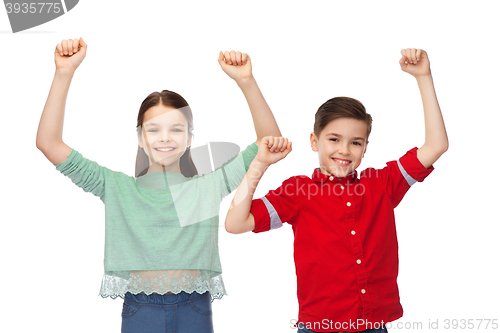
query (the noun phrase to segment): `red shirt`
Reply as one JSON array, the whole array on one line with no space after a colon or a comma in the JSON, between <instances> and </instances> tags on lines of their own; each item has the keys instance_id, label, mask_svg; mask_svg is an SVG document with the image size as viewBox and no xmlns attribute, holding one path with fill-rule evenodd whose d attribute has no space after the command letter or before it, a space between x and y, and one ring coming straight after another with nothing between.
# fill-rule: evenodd
<instances>
[{"instance_id":1,"label":"red shirt","mask_svg":"<svg viewBox=\"0 0 500 333\"><path fill-rule=\"evenodd\" d=\"M334 176L327 176L316 169L311 178L304 176L290 177L277 189L269 192L264 198L252 200L251 212L254 216L256 233L281 227L284 222L291 224L294 232L294 256L297 279L297 294L299 306L299 320L312 330L320 332L339 331L353 332L373 328L401 317L403 313L396 280L398 275L398 249L394 213L395 208L413 183L424 180L434 167L427 169L419 162L416 153L417 148L413 148L397 161L391 161L382 169L369 168L361 172L358 179L356 171L340 180Z\"/></svg>"}]
</instances>

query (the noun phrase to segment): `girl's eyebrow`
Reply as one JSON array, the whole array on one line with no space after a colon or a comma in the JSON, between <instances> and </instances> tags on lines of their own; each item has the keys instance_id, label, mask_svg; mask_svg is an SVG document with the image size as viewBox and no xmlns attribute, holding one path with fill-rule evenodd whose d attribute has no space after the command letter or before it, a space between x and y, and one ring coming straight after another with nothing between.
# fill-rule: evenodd
<instances>
[{"instance_id":1,"label":"girl's eyebrow","mask_svg":"<svg viewBox=\"0 0 500 333\"><path fill-rule=\"evenodd\" d=\"M180 126L185 127L186 125L181 123L177 123L170 126L172 127L176 127ZM145 126L161 126L160 124L154 123L146 123Z\"/></svg>"}]
</instances>

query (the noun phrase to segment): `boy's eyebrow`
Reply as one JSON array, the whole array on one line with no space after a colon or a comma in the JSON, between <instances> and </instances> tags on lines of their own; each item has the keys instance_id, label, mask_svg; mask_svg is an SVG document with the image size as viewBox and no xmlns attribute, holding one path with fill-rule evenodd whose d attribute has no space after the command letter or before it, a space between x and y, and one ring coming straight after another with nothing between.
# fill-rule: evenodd
<instances>
[{"instance_id":1,"label":"boy's eyebrow","mask_svg":"<svg viewBox=\"0 0 500 333\"><path fill-rule=\"evenodd\" d=\"M330 132L332 133L328 133L327 135L331 135L336 136L342 138L342 135L336 133ZM367 140L363 137L354 137L353 140L361 140L365 141Z\"/></svg>"}]
</instances>

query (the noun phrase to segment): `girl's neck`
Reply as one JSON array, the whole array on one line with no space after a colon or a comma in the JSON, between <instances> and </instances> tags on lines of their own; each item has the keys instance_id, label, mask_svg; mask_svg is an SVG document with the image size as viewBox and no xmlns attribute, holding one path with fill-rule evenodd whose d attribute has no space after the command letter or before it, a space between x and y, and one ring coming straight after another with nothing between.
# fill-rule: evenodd
<instances>
[{"instance_id":1,"label":"girl's neck","mask_svg":"<svg viewBox=\"0 0 500 333\"><path fill-rule=\"evenodd\" d=\"M150 164L150 165L146 174L152 173L155 172L161 172L159 171L166 172L172 172L181 173L179 162L178 160L177 163L174 163L166 166L161 164L156 163Z\"/></svg>"}]
</instances>

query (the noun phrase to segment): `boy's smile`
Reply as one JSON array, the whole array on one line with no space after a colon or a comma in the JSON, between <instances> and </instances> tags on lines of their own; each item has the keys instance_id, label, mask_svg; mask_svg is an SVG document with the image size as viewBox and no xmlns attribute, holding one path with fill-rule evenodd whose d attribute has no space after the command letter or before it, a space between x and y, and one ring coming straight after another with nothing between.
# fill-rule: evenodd
<instances>
[{"instance_id":1,"label":"boy's smile","mask_svg":"<svg viewBox=\"0 0 500 333\"><path fill-rule=\"evenodd\" d=\"M367 138L367 126L364 121L351 118L339 118L328 123L321 132L318 139L313 132L310 138L313 151L317 151L319 159L321 172L328 175L331 174L339 178L343 178L356 169L360 164L365 152L368 143Z\"/></svg>"}]
</instances>

